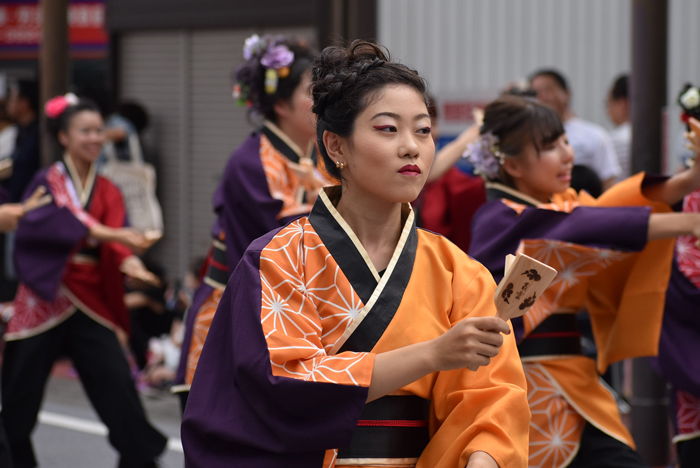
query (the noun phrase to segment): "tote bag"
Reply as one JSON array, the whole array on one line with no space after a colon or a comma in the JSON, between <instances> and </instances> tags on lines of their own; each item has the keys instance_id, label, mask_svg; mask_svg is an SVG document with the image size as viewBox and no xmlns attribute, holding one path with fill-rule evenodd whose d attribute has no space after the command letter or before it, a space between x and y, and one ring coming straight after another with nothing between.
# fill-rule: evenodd
<instances>
[{"instance_id":1,"label":"tote bag","mask_svg":"<svg viewBox=\"0 0 700 468\"><path fill-rule=\"evenodd\" d=\"M149 230L163 230L163 221L162 210L156 196L156 175L154 167L150 164L144 162L138 137L134 134L128 134L129 151L131 159L127 161L119 160L116 156L116 149L114 143L110 141L106 142L104 148L106 160L101 172L103 176L111 180L122 191L130 226L142 232Z\"/></svg>"}]
</instances>

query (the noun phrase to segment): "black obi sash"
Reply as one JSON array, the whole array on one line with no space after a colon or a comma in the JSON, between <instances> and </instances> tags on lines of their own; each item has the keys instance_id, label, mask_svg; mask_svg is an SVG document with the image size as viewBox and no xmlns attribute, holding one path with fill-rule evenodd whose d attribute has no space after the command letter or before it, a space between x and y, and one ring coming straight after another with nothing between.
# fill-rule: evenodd
<instances>
[{"instance_id":1,"label":"black obi sash","mask_svg":"<svg viewBox=\"0 0 700 468\"><path fill-rule=\"evenodd\" d=\"M417 249L417 233L413 212L409 213L397 249L387 270L381 274L375 274L364 257L359 242L335 209L329 196L339 196L338 188L329 188L321 192L309 217L311 224L347 278L365 306L371 308L337 351L371 352L393 319L402 299L412 273ZM405 396L385 396L365 405L349 446L339 449L338 459L352 459L353 464L360 459L418 459L429 442L429 423L430 401L413 395ZM378 297L374 298L377 288L381 288Z\"/></svg>"},{"instance_id":2,"label":"black obi sash","mask_svg":"<svg viewBox=\"0 0 700 468\"><path fill-rule=\"evenodd\" d=\"M207 267L203 281L207 284L217 289L225 289L227 283L230 275L227 263L226 250L226 245L222 242L216 239L212 240L212 246L206 261Z\"/></svg>"},{"instance_id":3,"label":"black obi sash","mask_svg":"<svg viewBox=\"0 0 700 468\"><path fill-rule=\"evenodd\" d=\"M554 314L546 319L519 343L518 348L521 358L539 356L564 355L582 355L582 349L580 340L581 336L575 314Z\"/></svg>"}]
</instances>

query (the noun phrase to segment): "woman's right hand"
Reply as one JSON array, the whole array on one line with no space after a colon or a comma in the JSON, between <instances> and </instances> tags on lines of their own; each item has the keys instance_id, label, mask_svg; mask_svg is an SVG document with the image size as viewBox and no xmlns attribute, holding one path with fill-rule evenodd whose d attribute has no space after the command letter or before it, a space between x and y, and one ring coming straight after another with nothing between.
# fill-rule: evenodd
<instances>
[{"instance_id":1,"label":"woman's right hand","mask_svg":"<svg viewBox=\"0 0 700 468\"><path fill-rule=\"evenodd\" d=\"M474 317L465 319L453 325L451 329L439 337L434 339L431 344L432 356L435 370L442 371L460 368L467 368L474 371L479 367L488 365L493 357L497 355L503 343L501 333L510 334L510 328L507 322L497 317Z\"/></svg>"},{"instance_id":2,"label":"woman's right hand","mask_svg":"<svg viewBox=\"0 0 700 468\"><path fill-rule=\"evenodd\" d=\"M140 255L144 253L151 245L144 235L132 228L119 228L116 241L130 248L134 252Z\"/></svg>"},{"instance_id":3,"label":"woman's right hand","mask_svg":"<svg viewBox=\"0 0 700 468\"><path fill-rule=\"evenodd\" d=\"M128 247L137 254L141 254L154 244L154 240L147 239L145 235L132 228L114 228L95 223L90 229L88 234L99 241L112 242L118 242Z\"/></svg>"},{"instance_id":4,"label":"woman's right hand","mask_svg":"<svg viewBox=\"0 0 700 468\"><path fill-rule=\"evenodd\" d=\"M376 355L367 400L369 402L388 394L433 372L464 368L475 372L481 366L487 366L493 357L497 355L504 340L500 333L510 334L509 324L498 317L469 317L455 324L446 332L437 338Z\"/></svg>"},{"instance_id":5,"label":"woman's right hand","mask_svg":"<svg viewBox=\"0 0 700 468\"><path fill-rule=\"evenodd\" d=\"M24 208L21 204L11 203L0 205L0 232L5 233L16 230L20 219L24 216L25 212Z\"/></svg>"}]
</instances>

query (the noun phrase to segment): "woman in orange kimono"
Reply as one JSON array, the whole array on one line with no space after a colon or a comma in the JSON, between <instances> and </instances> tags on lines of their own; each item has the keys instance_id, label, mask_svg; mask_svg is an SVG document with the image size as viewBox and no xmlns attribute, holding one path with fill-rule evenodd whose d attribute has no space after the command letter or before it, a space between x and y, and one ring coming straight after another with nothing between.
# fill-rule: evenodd
<instances>
[{"instance_id":1,"label":"woman in orange kimono","mask_svg":"<svg viewBox=\"0 0 700 468\"><path fill-rule=\"evenodd\" d=\"M205 265L203 279L196 291L185 321L186 329L179 366L173 389L180 397L183 409L201 352L227 281L249 244L257 238L309 212L318 191L325 181L316 168L317 159L314 142L314 121L308 89L310 84L310 67L313 56L311 50L301 42L290 38L253 35L246 40L244 51L245 62L237 70L234 94L240 105L247 106L252 121L260 120L262 125L246 139L230 158L224 170L222 180L214 194L213 203L217 217L212 228L212 245Z\"/></svg>"},{"instance_id":2,"label":"woman in orange kimono","mask_svg":"<svg viewBox=\"0 0 700 468\"><path fill-rule=\"evenodd\" d=\"M389 60L382 48L357 40L346 49L328 47L315 62L313 72L314 111L318 117L317 138L326 168L342 185L322 190L310 214L253 242L229 280L202 353L183 420L182 435L187 467L351 467L366 466L440 468L521 468L526 467L528 412L524 378L509 325L495 316L494 283L487 270L446 239L416 228L411 204L423 186L434 155L423 81L416 72ZM481 366L474 373L464 367Z\"/></svg>"},{"instance_id":3,"label":"woman in orange kimono","mask_svg":"<svg viewBox=\"0 0 700 468\"><path fill-rule=\"evenodd\" d=\"M502 97L487 106L481 139L468 149L470 159L487 181L488 202L475 214L470 254L490 270L497 281L504 275L504 255L521 252L550 265L560 273L549 288L525 316L512 322L528 382L528 396L531 412L529 467L639 467L644 466L634 450L633 440L622 423L613 396L601 385L598 372L603 372L610 363L633 357L657 354L666 290L671 269L673 237L700 232L700 215L671 213L669 206L700 185L700 167L666 180L641 173L621 182L595 200L584 192L578 194L569 187L574 158L560 119L554 110L533 100L510 96ZM575 313L585 308L589 311L598 351L598 365L582 355Z\"/></svg>"}]
</instances>

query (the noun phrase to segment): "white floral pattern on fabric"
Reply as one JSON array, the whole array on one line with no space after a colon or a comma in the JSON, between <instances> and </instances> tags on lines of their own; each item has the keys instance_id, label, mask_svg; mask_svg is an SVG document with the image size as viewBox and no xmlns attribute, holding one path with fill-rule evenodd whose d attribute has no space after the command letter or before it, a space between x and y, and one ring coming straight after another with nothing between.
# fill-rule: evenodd
<instances>
[{"instance_id":1,"label":"white floral pattern on fabric","mask_svg":"<svg viewBox=\"0 0 700 468\"><path fill-rule=\"evenodd\" d=\"M565 295L573 289L583 285L587 279L595 275L615 262L627 258L630 254L613 250L583 246L571 243L553 240L523 240L517 252L525 254L556 269L558 274L544 294L527 313L524 317L525 329L527 334L534 329L555 311L560 308Z\"/></svg>"},{"instance_id":2,"label":"white floral pattern on fabric","mask_svg":"<svg viewBox=\"0 0 700 468\"><path fill-rule=\"evenodd\" d=\"M364 306L347 279L308 221L297 220L279 232L261 253L260 268L262 291L261 321L269 349L273 374L302 380L350 385L368 386L366 353L344 353L334 356L328 354ZM322 250L323 255L314 254L307 257L308 252Z\"/></svg>"},{"instance_id":3,"label":"white floral pattern on fabric","mask_svg":"<svg viewBox=\"0 0 700 468\"><path fill-rule=\"evenodd\" d=\"M65 207L70 210L72 214L88 228L98 224L97 220L84 210L84 208L72 198L68 186L68 176L62 169L62 163L58 162L49 168L46 178L55 203L60 208Z\"/></svg>"},{"instance_id":4,"label":"white floral pattern on fabric","mask_svg":"<svg viewBox=\"0 0 700 468\"><path fill-rule=\"evenodd\" d=\"M309 213L312 207L310 204L301 202L298 198L298 193L303 187L301 182L294 171L290 168L290 161L272 145L268 138L262 135L260 139L260 156L271 196L283 202L283 206L277 219Z\"/></svg>"},{"instance_id":5,"label":"white floral pattern on fabric","mask_svg":"<svg viewBox=\"0 0 700 468\"><path fill-rule=\"evenodd\" d=\"M65 319L76 310L74 306L65 293L60 287L54 302L47 301L35 293L29 287L20 283L14 302L14 314L9 322L5 336L7 340L19 339L35 335L54 326Z\"/></svg>"},{"instance_id":6,"label":"white floral pattern on fabric","mask_svg":"<svg viewBox=\"0 0 700 468\"><path fill-rule=\"evenodd\" d=\"M674 442L681 440L687 440L693 438L700 437L700 398L681 390L677 390L677 416L678 436L674 437Z\"/></svg>"},{"instance_id":7,"label":"white floral pattern on fabric","mask_svg":"<svg viewBox=\"0 0 700 468\"><path fill-rule=\"evenodd\" d=\"M697 287L700 288L700 248L696 245L699 239L690 235L678 237L676 244L676 253L680 271ZM684 201L683 212L700 213L700 190L689 194Z\"/></svg>"},{"instance_id":8,"label":"white floral pattern on fabric","mask_svg":"<svg viewBox=\"0 0 700 468\"><path fill-rule=\"evenodd\" d=\"M550 468L567 466L576 454L578 450L581 436L585 423L584 418L574 411L538 364L524 363L523 368L528 382L528 401L531 409L532 419L530 426L530 447L528 467L533 468Z\"/></svg>"}]
</instances>

